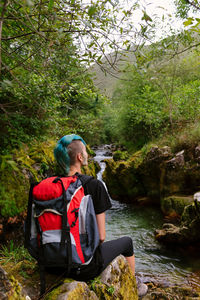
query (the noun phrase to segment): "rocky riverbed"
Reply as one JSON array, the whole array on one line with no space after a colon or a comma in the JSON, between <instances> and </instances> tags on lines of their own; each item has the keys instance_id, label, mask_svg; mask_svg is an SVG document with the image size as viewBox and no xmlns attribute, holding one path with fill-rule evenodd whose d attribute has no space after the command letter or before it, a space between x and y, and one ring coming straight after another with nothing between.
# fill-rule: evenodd
<instances>
[{"instance_id":1,"label":"rocky riverbed","mask_svg":"<svg viewBox=\"0 0 200 300\"><path fill-rule=\"evenodd\" d=\"M200 236L200 196L195 198L200 189L200 147L198 145L191 149L184 149L174 154L169 147L164 147L160 148L156 146L150 148L145 155L139 151L126 160L121 160L119 154L117 159L106 160L107 165L104 173L103 178L107 185L112 198L131 203L148 204L155 204L159 206L164 216L168 218L169 222L163 225L163 229L156 231L156 238L161 242L185 245L195 245L199 250Z\"/></svg>"}]
</instances>

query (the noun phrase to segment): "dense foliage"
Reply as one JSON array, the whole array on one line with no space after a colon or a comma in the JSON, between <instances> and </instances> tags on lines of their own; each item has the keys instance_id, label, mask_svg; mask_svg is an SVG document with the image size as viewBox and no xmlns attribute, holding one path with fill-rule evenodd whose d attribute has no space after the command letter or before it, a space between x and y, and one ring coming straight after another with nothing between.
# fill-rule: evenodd
<instances>
[{"instance_id":1,"label":"dense foliage","mask_svg":"<svg viewBox=\"0 0 200 300\"><path fill-rule=\"evenodd\" d=\"M199 48L196 46L195 51L187 53L183 51L190 43L190 37L187 32L180 35L167 38L146 48L141 57L141 52L136 53L135 58L135 63L127 66L124 71L124 75L113 96L112 103L108 107L111 115L110 130L115 132L114 138L120 143L124 143L129 147L137 149L154 138L168 132L172 133L189 123L199 120L200 110L200 99L199 95L200 81ZM110 126L107 124L108 130Z\"/></svg>"},{"instance_id":2,"label":"dense foliage","mask_svg":"<svg viewBox=\"0 0 200 300\"><path fill-rule=\"evenodd\" d=\"M131 38L128 38L128 33L133 34L133 26L127 22L134 7L125 9L121 3L109 1L92 1L72 0L68 1L60 0L34 0L14 1L2 0L0 6L0 42L1 46L0 57L0 73L1 77L0 96L0 124L2 131L0 141L0 148L1 152L17 146L23 142L27 143L35 138L40 138L49 134L61 136L70 131L77 131L85 136L89 130L88 141L94 143L99 142L99 129L101 125L97 119L104 101L103 97L98 94L86 71L91 62L101 63L102 56L109 62L105 52L109 49L117 51L119 47L130 47ZM122 11L119 19L119 10ZM97 130L97 136L93 133ZM119 43L117 44L116 36Z\"/></svg>"}]
</instances>

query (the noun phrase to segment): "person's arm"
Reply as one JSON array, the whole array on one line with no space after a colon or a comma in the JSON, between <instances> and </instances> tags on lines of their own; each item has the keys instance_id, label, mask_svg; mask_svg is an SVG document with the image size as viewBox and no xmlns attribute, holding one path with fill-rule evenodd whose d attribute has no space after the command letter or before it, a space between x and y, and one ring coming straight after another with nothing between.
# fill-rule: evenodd
<instances>
[{"instance_id":1,"label":"person's arm","mask_svg":"<svg viewBox=\"0 0 200 300\"><path fill-rule=\"evenodd\" d=\"M101 243L104 242L106 236L105 223L105 212L101 213L96 215L97 223L99 231L100 241Z\"/></svg>"}]
</instances>

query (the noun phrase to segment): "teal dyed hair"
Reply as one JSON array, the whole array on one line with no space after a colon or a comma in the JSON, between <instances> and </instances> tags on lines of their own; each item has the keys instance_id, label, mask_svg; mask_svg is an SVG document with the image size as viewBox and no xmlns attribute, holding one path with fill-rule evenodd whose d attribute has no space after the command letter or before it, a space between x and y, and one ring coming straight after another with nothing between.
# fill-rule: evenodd
<instances>
[{"instance_id":1,"label":"teal dyed hair","mask_svg":"<svg viewBox=\"0 0 200 300\"><path fill-rule=\"evenodd\" d=\"M86 145L85 141L78 135L73 134L69 135L66 135L61 138L58 142L54 150L54 155L57 162L60 166L65 172L67 174L68 174L70 165L70 158L68 154L67 148L70 143L75 140L80 140L86 147Z\"/></svg>"}]
</instances>

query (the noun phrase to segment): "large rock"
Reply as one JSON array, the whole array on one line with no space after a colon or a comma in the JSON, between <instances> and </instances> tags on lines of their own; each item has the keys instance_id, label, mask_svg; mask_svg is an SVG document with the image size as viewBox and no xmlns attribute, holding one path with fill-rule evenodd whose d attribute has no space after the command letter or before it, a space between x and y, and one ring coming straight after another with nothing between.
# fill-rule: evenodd
<instances>
[{"instance_id":1,"label":"large rock","mask_svg":"<svg viewBox=\"0 0 200 300\"><path fill-rule=\"evenodd\" d=\"M125 258L121 255L114 259L113 261L103 272L100 276L100 279L103 285L106 286L106 291L114 297L110 299L116 298L117 299L130 299L135 300L133 299L138 299L137 293L137 289L135 277L133 276ZM101 299L101 293L102 289L99 289L98 285L96 285L95 288Z\"/></svg>"},{"instance_id":2,"label":"large rock","mask_svg":"<svg viewBox=\"0 0 200 300\"><path fill-rule=\"evenodd\" d=\"M134 300L138 299L137 292L136 282L135 278L132 274L126 260L123 256L119 256L103 271L101 275L93 280L90 286L84 282L80 282L76 281L66 282L46 296L45 300L90 300L105 299L109 300L115 299Z\"/></svg>"},{"instance_id":3,"label":"large rock","mask_svg":"<svg viewBox=\"0 0 200 300\"><path fill-rule=\"evenodd\" d=\"M175 217L181 217L182 214L184 210L185 206L192 204L194 201L192 196L180 196L175 195L171 196L165 197L161 199L161 209L164 215L170 217L174 218Z\"/></svg>"},{"instance_id":4,"label":"large rock","mask_svg":"<svg viewBox=\"0 0 200 300\"><path fill-rule=\"evenodd\" d=\"M142 198L147 198L152 202L160 204L160 199L165 198L171 195L191 195L199 189L200 175L199 152L200 147L196 147L196 149L185 149L173 154L170 148L166 146L161 148L155 146L150 149L144 154L141 150L135 153L126 161L115 161L111 159L106 161L107 165L104 173L103 178L107 185L112 198L123 201L131 202L135 202Z\"/></svg>"}]
</instances>

